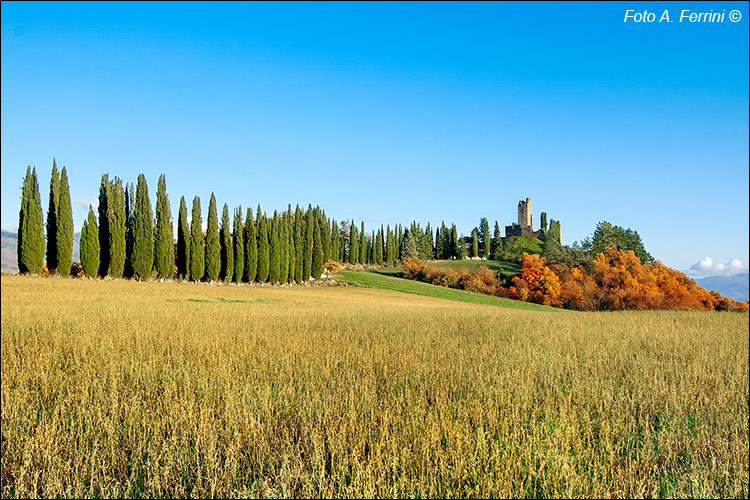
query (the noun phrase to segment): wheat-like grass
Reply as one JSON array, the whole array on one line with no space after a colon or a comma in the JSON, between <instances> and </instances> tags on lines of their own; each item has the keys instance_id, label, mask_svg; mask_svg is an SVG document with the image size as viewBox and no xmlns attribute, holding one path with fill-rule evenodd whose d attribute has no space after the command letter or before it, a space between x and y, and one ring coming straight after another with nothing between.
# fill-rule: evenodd
<instances>
[{"instance_id":1,"label":"wheat-like grass","mask_svg":"<svg viewBox=\"0 0 750 500\"><path fill-rule=\"evenodd\" d=\"M2 277L2 497L542 497L748 497L748 314L700 312L547 313L487 307L372 289L249 287Z\"/></svg>"}]
</instances>

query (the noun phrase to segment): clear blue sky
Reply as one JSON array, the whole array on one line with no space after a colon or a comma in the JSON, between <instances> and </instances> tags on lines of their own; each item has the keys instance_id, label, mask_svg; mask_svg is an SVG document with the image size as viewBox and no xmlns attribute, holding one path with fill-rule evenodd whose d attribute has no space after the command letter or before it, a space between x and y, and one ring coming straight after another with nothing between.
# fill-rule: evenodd
<instances>
[{"instance_id":1,"label":"clear blue sky","mask_svg":"<svg viewBox=\"0 0 750 500\"><path fill-rule=\"evenodd\" d=\"M367 225L453 222L467 235L483 216L504 226L516 220L518 200L532 196L535 227L542 210L562 222L563 244L587 237L601 219L639 231L648 250L667 265L684 270L708 255L716 264L738 259L748 267L748 3L388 3L384 4L2 3L1 121L2 228L16 229L22 178L27 165L37 166L45 212L52 158L68 168L76 227L80 226L104 172L134 182L139 173L146 174L153 204L158 174L165 173L174 217L181 197L201 196L204 218L211 190L221 205L283 209L287 204L320 205L332 218L364 220ZM623 23L626 10L670 11L672 23ZM724 23L679 23L680 10L726 12ZM727 19L732 8L743 14L739 23Z\"/></svg>"}]
</instances>

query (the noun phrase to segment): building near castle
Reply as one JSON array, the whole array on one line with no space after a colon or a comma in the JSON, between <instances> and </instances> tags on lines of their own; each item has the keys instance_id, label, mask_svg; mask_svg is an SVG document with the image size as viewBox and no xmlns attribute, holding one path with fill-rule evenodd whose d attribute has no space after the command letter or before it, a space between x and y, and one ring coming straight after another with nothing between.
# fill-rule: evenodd
<instances>
[{"instance_id":1,"label":"building near castle","mask_svg":"<svg viewBox=\"0 0 750 500\"><path fill-rule=\"evenodd\" d=\"M518 204L518 222L505 227L505 231L506 237L515 236L522 236L533 237L541 239L543 238L544 230L540 229L536 231L533 230L531 200L532 199L527 197L525 201L521 200Z\"/></svg>"}]
</instances>

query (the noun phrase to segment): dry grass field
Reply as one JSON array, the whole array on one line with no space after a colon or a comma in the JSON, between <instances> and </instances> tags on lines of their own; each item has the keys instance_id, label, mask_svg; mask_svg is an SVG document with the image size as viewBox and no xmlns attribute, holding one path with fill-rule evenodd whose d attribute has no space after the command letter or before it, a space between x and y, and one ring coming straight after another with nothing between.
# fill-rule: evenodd
<instances>
[{"instance_id":1,"label":"dry grass field","mask_svg":"<svg viewBox=\"0 0 750 500\"><path fill-rule=\"evenodd\" d=\"M6 276L2 278L2 394L1 497L550 497L748 497L748 459L748 315L736 313L672 312L585 313L528 311L461 303L374 289L344 287L314 288L250 287L98 281Z\"/></svg>"}]
</instances>

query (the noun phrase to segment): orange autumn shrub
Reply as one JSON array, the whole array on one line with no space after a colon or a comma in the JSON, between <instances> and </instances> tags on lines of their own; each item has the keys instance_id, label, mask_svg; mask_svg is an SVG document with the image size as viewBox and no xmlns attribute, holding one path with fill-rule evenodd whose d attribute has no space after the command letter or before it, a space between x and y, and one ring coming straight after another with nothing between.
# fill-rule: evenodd
<instances>
[{"instance_id":1,"label":"orange autumn shrub","mask_svg":"<svg viewBox=\"0 0 750 500\"><path fill-rule=\"evenodd\" d=\"M520 273L511 281L512 285L518 292L519 299L546 305L559 305L561 290L561 286L560 279L539 255L523 253L522 258L522 268Z\"/></svg>"}]
</instances>

